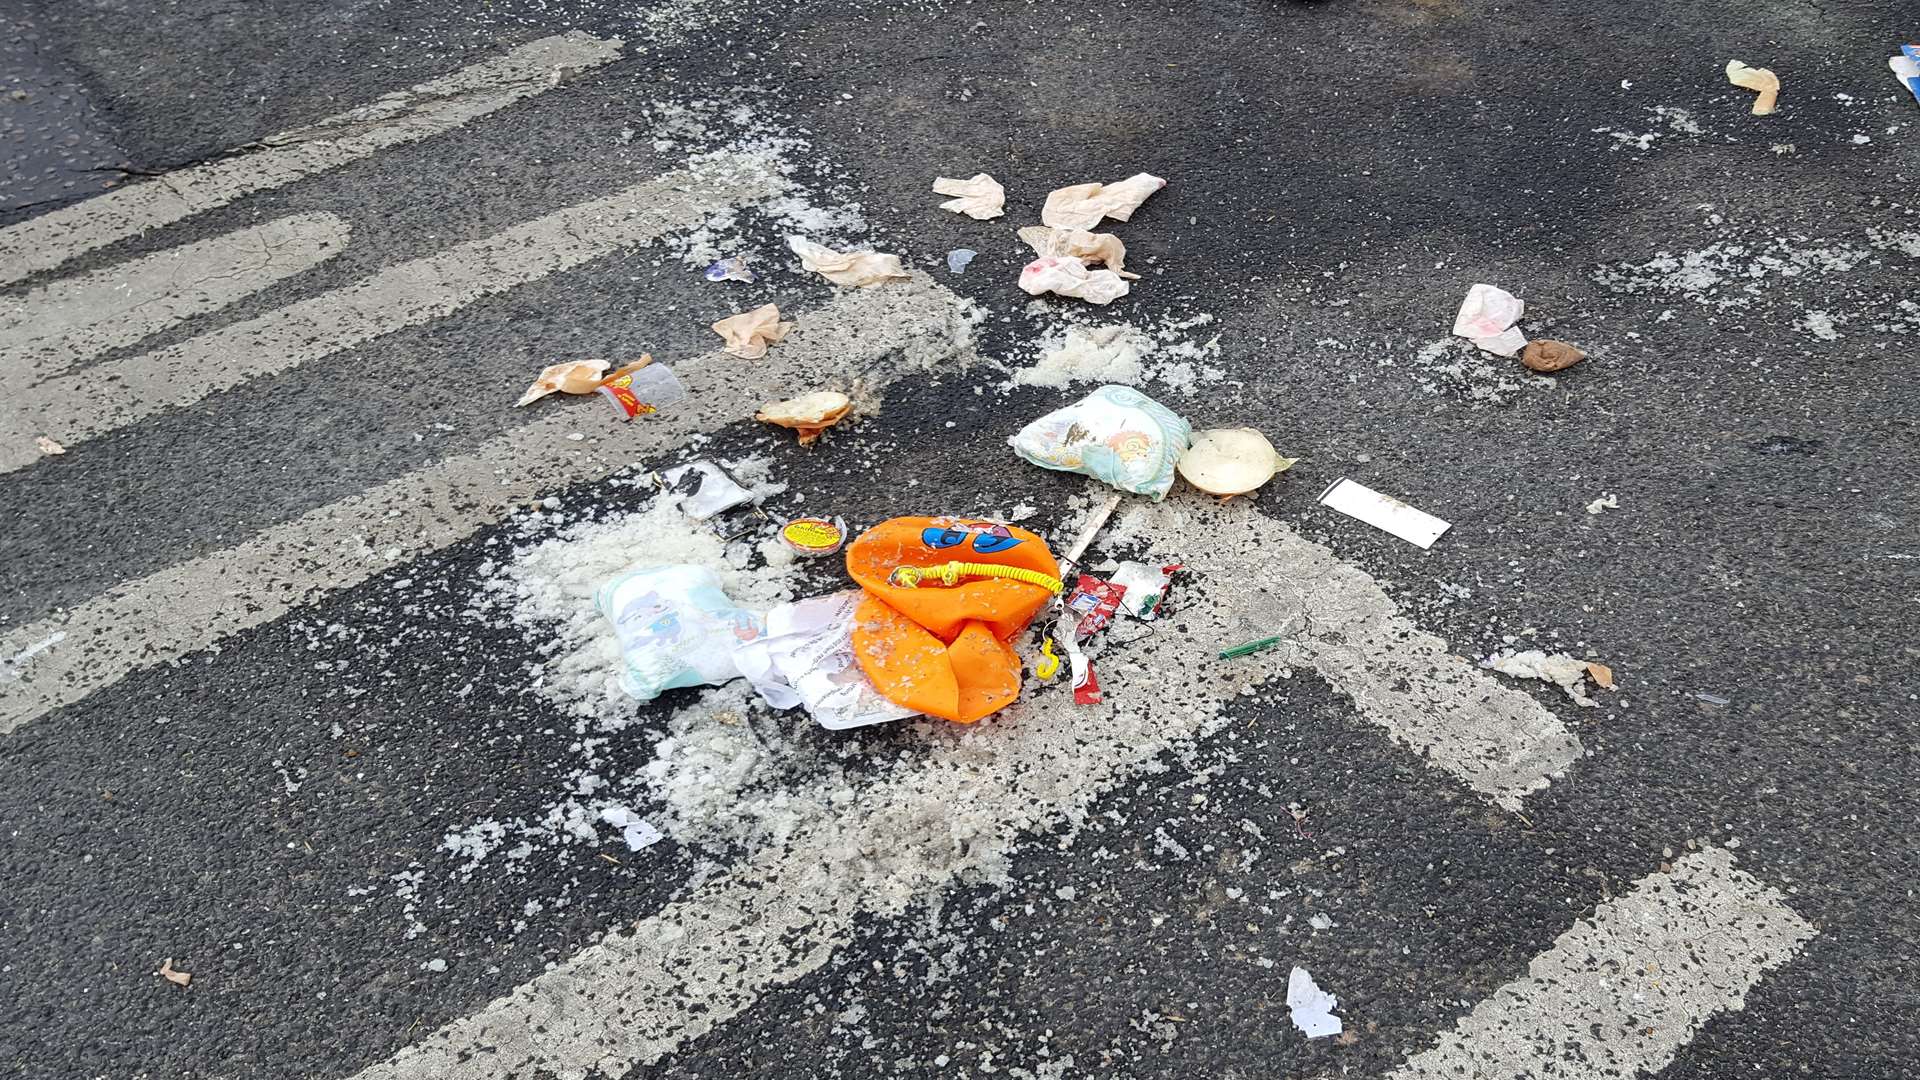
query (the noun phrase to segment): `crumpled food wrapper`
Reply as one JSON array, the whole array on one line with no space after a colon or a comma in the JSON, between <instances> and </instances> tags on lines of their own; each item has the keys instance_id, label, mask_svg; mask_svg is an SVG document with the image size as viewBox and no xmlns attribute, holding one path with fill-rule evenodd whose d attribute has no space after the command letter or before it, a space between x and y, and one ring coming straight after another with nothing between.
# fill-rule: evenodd
<instances>
[{"instance_id":1,"label":"crumpled food wrapper","mask_svg":"<svg viewBox=\"0 0 1920 1080\"><path fill-rule=\"evenodd\" d=\"M765 355L770 345L781 341L794 327L795 323L779 321L778 305L768 304L753 310L736 314L712 324L711 328L725 340L724 352L745 359L757 359Z\"/></svg>"},{"instance_id":2,"label":"crumpled food wrapper","mask_svg":"<svg viewBox=\"0 0 1920 1080\"><path fill-rule=\"evenodd\" d=\"M1729 60L1725 69L1726 78L1730 84L1758 92L1751 110L1752 115L1768 115L1775 112L1780 83L1778 76L1770 69L1751 67L1738 60Z\"/></svg>"},{"instance_id":3,"label":"crumpled food wrapper","mask_svg":"<svg viewBox=\"0 0 1920 1080\"><path fill-rule=\"evenodd\" d=\"M851 287L870 287L891 280L909 278L898 256L873 252L842 253L799 236L789 236L788 242L790 249L801 258L803 269L817 272L836 284Z\"/></svg>"},{"instance_id":4,"label":"crumpled food wrapper","mask_svg":"<svg viewBox=\"0 0 1920 1080\"><path fill-rule=\"evenodd\" d=\"M1124 180L1108 184L1095 182L1068 186L1049 192L1041 214L1043 224L1056 228L1091 230L1106 216L1124 222L1151 195L1167 185L1165 179L1142 172Z\"/></svg>"},{"instance_id":5,"label":"crumpled food wrapper","mask_svg":"<svg viewBox=\"0 0 1920 1080\"><path fill-rule=\"evenodd\" d=\"M798 433L800 445L808 445L817 440L823 431L844 419L850 413L851 401L845 394L832 391L819 391L791 399L764 405L756 415L757 420L793 429Z\"/></svg>"},{"instance_id":6,"label":"crumpled food wrapper","mask_svg":"<svg viewBox=\"0 0 1920 1080\"><path fill-rule=\"evenodd\" d=\"M556 392L575 394L590 394L595 392L604 378L609 362L603 358L559 363L544 368L514 406L520 407Z\"/></svg>"},{"instance_id":7,"label":"crumpled food wrapper","mask_svg":"<svg viewBox=\"0 0 1920 1080\"><path fill-rule=\"evenodd\" d=\"M1452 333L1467 338L1484 351L1507 357L1513 357L1528 344L1525 335L1512 325L1524 314L1524 302L1510 293L1491 285L1477 283L1472 285L1457 314Z\"/></svg>"},{"instance_id":8,"label":"crumpled food wrapper","mask_svg":"<svg viewBox=\"0 0 1920 1080\"><path fill-rule=\"evenodd\" d=\"M1044 256L1026 264L1020 276L1019 285L1022 290L1032 295L1047 293L1086 300L1097 305L1105 305L1129 292L1130 286L1120 275L1109 269L1090 270L1082 259L1072 256Z\"/></svg>"},{"instance_id":9,"label":"crumpled food wrapper","mask_svg":"<svg viewBox=\"0 0 1920 1080\"><path fill-rule=\"evenodd\" d=\"M1101 263L1121 277L1130 280L1138 280L1140 275L1124 271L1126 248L1120 238L1110 233L1095 233L1082 229L1056 229L1046 226L1028 226L1018 230L1018 238L1032 248L1037 256L1073 256L1088 264Z\"/></svg>"},{"instance_id":10,"label":"crumpled food wrapper","mask_svg":"<svg viewBox=\"0 0 1920 1080\"><path fill-rule=\"evenodd\" d=\"M1124 386L1104 385L1077 403L1039 417L1008 440L1017 455L1041 467L1091 476L1124 491L1151 496L1156 502L1164 498L1174 483L1176 463L1190 446L1192 429L1182 418L1137 390Z\"/></svg>"},{"instance_id":11,"label":"crumpled food wrapper","mask_svg":"<svg viewBox=\"0 0 1920 1080\"><path fill-rule=\"evenodd\" d=\"M943 177L935 178L931 189L937 194L957 196L941 204L942 209L966 215L977 220L986 220L1002 216L1005 197L1003 187L988 174L980 173L966 180Z\"/></svg>"}]
</instances>

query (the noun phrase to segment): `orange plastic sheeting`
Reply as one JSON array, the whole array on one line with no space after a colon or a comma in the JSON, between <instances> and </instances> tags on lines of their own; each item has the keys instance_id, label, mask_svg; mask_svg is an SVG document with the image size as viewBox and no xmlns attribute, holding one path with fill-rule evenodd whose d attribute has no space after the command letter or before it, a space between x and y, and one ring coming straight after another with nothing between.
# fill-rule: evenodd
<instances>
[{"instance_id":1,"label":"orange plastic sheeting","mask_svg":"<svg viewBox=\"0 0 1920 1080\"><path fill-rule=\"evenodd\" d=\"M853 640L855 658L878 691L893 702L932 715L969 724L1012 703L1020 693L1021 661L1009 645L1053 596L1041 586L1003 578L967 578L952 587L929 581L911 589L890 584L889 577L898 566L931 567L954 561L1006 565L1057 577L1059 566L1039 536L1018 528L969 518L892 518L861 535L847 549L848 570L867 593L857 612Z\"/></svg>"}]
</instances>

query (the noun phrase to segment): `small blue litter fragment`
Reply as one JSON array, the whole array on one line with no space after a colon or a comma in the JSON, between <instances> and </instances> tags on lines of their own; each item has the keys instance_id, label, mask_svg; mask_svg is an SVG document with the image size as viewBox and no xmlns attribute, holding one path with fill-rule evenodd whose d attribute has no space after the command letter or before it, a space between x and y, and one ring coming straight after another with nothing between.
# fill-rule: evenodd
<instances>
[{"instance_id":1,"label":"small blue litter fragment","mask_svg":"<svg viewBox=\"0 0 1920 1080\"><path fill-rule=\"evenodd\" d=\"M704 274L707 280L716 281L736 280L746 282L754 282L755 275L747 269L745 256L735 256L717 261L709 265Z\"/></svg>"},{"instance_id":2,"label":"small blue litter fragment","mask_svg":"<svg viewBox=\"0 0 1920 1080\"><path fill-rule=\"evenodd\" d=\"M948 253L947 262L950 272L957 274L963 273L967 265L976 257L977 253L970 249L955 249Z\"/></svg>"}]
</instances>

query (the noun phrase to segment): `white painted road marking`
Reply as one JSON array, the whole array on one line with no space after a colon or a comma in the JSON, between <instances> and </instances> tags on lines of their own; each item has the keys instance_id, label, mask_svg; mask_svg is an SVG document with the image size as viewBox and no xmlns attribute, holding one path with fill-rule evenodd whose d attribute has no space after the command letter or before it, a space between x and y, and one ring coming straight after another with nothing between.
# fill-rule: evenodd
<instances>
[{"instance_id":1,"label":"white painted road marking","mask_svg":"<svg viewBox=\"0 0 1920 1080\"><path fill-rule=\"evenodd\" d=\"M770 196L783 181L756 158L720 155L702 162L701 171L674 172L413 261L389 266L351 286L316 296L161 350L104 365L15 394L0 419L0 472L15 471L41 460L34 437L47 434L73 451L79 443L171 407L190 404L213 392L339 352L391 332L449 314L482 297L508 290L701 221L715 210Z\"/></svg>"},{"instance_id":2,"label":"white painted road marking","mask_svg":"<svg viewBox=\"0 0 1920 1080\"><path fill-rule=\"evenodd\" d=\"M761 360L750 363L716 352L673 366L690 393L689 400L657 417L621 423L599 397L543 403L548 415L465 454L420 469L267 530L234 547L151 574L80 604L69 612L9 631L0 658L63 632L67 639L35 656L0 685L0 734L117 681L137 668L171 661L369 577L392 564L382 553L396 548L407 557L448 546L501 517L502 508L576 480L606 476L636 458L678 445L689 435L749 419L759 401L817 388L823 381L896 377L910 370L895 354L919 340L964 340L967 328L954 294L926 284L848 293L801 317L793 336ZM571 432L599 432L598 443L570 442ZM510 401L521 386L501 387L500 402ZM885 325L886 334L860 329Z\"/></svg>"},{"instance_id":3,"label":"white painted road marking","mask_svg":"<svg viewBox=\"0 0 1920 1080\"><path fill-rule=\"evenodd\" d=\"M0 392L17 392L40 379L142 339L190 317L219 309L338 255L350 239L348 221L328 212L292 215L165 250L76 277L58 280L22 295L0 297Z\"/></svg>"},{"instance_id":4,"label":"white painted road marking","mask_svg":"<svg viewBox=\"0 0 1920 1080\"><path fill-rule=\"evenodd\" d=\"M622 42L571 32L530 42L507 53L298 129L266 137L256 150L160 176L35 217L0 232L0 285L14 282L88 252L239 199L321 173L382 150L435 136L552 88L556 69L586 70L603 65L618 57Z\"/></svg>"},{"instance_id":5,"label":"white painted road marking","mask_svg":"<svg viewBox=\"0 0 1920 1080\"><path fill-rule=\"evenodd\" d=\"M1817 932L1783 902L1779 893L1734 866L1725 850L1712 849L1685 856L1668 872L1644 877L1628 894L1605 903L1530 963L1527 976L1503 987L1464 1018L1432 1048L1412 1056L1389 1080L1616 1080L1659 1073L1715 1013L1744 1008L1745 996L1766 972L1790 960Z\"/></svg>"},{"instance_id":6,"label":"white painted road marking","mask_svg":"<svg viewBox=\"0 0 1920 1080\"><path fill-rule=\"evenodd\" d=\"M1222 722L1225 708L1248 687L1293 664L1309 666L1352 693L1360 713L1494 801L1511 803L1577 754L1579 743L1530 697L1494 683L1405 621L1369 577L1247 505L1226 508L1178 495L1164 504L1131 510L1123 525L1129 533L1158 538L1156 554L1181 555L1196 581L1187 592L1204 599L1180 610L1185 636L1163 631L1098 659L1106 706L1078 707L1058 688L1033 688L1017 706L859 795L856 804L828 820L811 820L784 849L762 851L725 877L639 922L632 933L607 937L534 980L359 1075L358 1080L494 1080L549 1070L564 1078L618 1074L659 1060L752 1006L761 995L823 966L865 913L885 918L951 886L957 873L1009 855L1021 835L1080 818L1093 800L1173 747L1190 745ZM1289 620L1307 623L1297 640L1229 664L1215 655L1253 625L1278 627ZM959 831L952 806L994 824L985 834ZM1250 582L1309 582L1294 592L1259 591Z\"/></svg>"}]
</instances>

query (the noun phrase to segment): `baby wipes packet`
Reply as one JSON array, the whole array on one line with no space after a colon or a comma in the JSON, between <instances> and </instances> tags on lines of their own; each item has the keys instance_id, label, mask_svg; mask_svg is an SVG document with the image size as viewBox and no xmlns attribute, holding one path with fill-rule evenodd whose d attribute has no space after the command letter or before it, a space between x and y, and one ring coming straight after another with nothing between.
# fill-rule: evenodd
<instances>
[{"instance_id":1,"label":"baby wipes packet","mask_svg":"<svg viewBox=\"0 0 1920 1080\"><path fill-rule=\"evenodd\" d=\"M1121 490L1163 499L1174 482L1176 462L1191 444L1191 425L1138 390L1118 385L1101 386L1080 401L1034 420L1008 441L1018 456L1042 467L1092 476Z\"/></svg>"},{"instance_id":2,"label":"baby wipes packet","mask_svg":"<svg viewBox=\"0 0 1920 1080\"><path fill-rule=\"evenodd\" d=\"M760 615L738 607L726 596L715 573L701 566L673 564L629 570L604 583L596 594L596 606L613 624L626 662L619 681L623 690L637 700L649 701L665 690L705 684L720 684L741 676L733 654L739 644L755 640L764 633Z\"/></svg>"}]
</instances>

